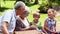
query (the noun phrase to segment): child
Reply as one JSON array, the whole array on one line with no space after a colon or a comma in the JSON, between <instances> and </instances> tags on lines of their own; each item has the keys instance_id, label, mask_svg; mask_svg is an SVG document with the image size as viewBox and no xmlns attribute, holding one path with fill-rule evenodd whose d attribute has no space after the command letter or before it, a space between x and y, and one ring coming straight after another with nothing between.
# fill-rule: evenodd
<instances>
[{"instance_id":1,"label":"child","mask_svg":"<svg viewBox=\"0 0 60 34\"><path fill-rule=\"evenodd\" d=\"M48 34L56 34L57 33L56 30L56 18L55 20L56 11L54 9L50 9L47 11L48 17L45 21L44 28Z\"/></svg>"},{"instance_id":2,"label":"child","mask_svg":"<svg viewBox=\"0 0 60 34\"><path fill-rule=\"evenodd\" d=\"M37 29L41 29L42 28L41 23L39 20L40 16L40 14L38 13L34 13L33 15L33 19L34 18L32 22L30 22L30 25L35 25L35 26L39 28Z\"/></svg>"},{"instance_id":3,"label":"child","mask_svg":"<svg viewBox=\"0 0 60 34\"><path fill-rule=\"evenodd\" d=\"M33 18L34 18L32 22L30 22L30 25L32 25L36 26L36 30L40 31L41 34L42 34L46 33L42 26L40 20L39 22L40 14L37 12L33 14Z\"/></svg>"}]
</instances>

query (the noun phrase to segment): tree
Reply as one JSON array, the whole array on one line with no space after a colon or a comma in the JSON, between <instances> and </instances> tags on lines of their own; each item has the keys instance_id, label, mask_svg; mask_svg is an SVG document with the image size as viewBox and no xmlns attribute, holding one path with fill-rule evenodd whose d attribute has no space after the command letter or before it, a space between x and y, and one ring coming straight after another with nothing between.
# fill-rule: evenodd
<instances>
[{"instance_id":1,"label":"tree","mask_svg":"<svg viewBox=\"0 0 60 34\"><path fill-rule=\"evenodd\" d=\"M25 3L26 4L30 3L30 0L16 0L15 4L17 1L21 1Z\"/></svg>"},{"instance_id":2,"label":"tree","mask_svg":"<svg viewBox=\"0 0 60 34\"><path fill-rule=\"evenodd\" d=\"M38 0L35 0L34 4L38 4L39 3Z\"/></svg>"},{"instance_id":3,"label":"tree","mask_svg":"<svg viewBox=\"0 0 60 34\"><path fill-rule=\"evenodd\" d=\"M17 3L17 1L21 1L25 2L25 0L16 0Z\"/></svg>"}]
</instances>

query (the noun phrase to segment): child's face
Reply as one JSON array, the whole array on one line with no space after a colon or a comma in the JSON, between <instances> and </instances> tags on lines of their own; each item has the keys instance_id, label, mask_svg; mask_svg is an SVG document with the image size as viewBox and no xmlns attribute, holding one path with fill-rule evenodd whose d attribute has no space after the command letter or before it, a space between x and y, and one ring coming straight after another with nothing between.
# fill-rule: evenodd
<instances>
[{"instance_id":1,"label":"child's face","mask_svg":"<svg viewBox=\"0 0 60 34\"><path fill-rule=\"evenodd\" d=\"M40 17L37 15L35 15L34 18L34 20L38 20Z\"/></svg>"},{"instance_id":2,"label":"child's face","mask_svg":"<svg viewBox=\"0 0 60 34\"><path fill-rule=\"evenodd\" d=\"M53 12L50 10L46 13L48 13L48 17L53 18L54 16Z\"/></svg>"}]
</instances>

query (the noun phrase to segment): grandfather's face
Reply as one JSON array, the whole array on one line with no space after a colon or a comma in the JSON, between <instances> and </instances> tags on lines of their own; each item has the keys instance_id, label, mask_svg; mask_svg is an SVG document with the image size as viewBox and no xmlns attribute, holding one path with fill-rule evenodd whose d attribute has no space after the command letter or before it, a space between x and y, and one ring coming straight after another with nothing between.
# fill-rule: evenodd
<instances>
[{"instance_id":1,"label":"grandfather's face","mask_svg":"<svg viewBox=\"0 0 60 34\"><path fill-rule=\"evenodd\" d=\"M22 8L17 9L16 13L17 15L21 15L25 10L25 7L20 7Z\"/></svg>"}]
</instances>

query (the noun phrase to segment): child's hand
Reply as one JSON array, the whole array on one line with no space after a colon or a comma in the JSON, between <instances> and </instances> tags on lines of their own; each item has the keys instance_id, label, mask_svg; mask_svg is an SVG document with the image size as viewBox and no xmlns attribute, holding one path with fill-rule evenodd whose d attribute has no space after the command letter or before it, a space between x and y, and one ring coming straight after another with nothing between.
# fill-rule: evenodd
<instances>
[{"instance_id":1,"label":"child's hand","mask_svg":"<svg viewBox=\"0 0 60 34\"><path fill-rule=\"evenodd\" d=\"M57 34L56 30L54 33Z\"/></svg>"},{"instance_id":2,"label":"child's hand","mask_svg":"<svg viewBox=\"0 0 60 34\"><path fill-rule=\"evenodd\" d=\"M31 24L30 29L36 29L36 26L32 25Z\"/></svg>"},{"instance_id":3,"label":"child's hand","mask_svg":"<svg viewBox=\"0 0 60 34\"><path fill-rule=\"evenodd\" d=\"M57 34L57 32L55 31L51 32Z\"/></svg>"},{"instance_id":4,"label":"child's hand","mask_svg":"<svg viewBox=\"0 0 60 34\"><path fill-rule=\"evenodd\" d=\"M36 28L36 26L34 25L29 26L32 28Z\"/></svg>"}]
</instances>

